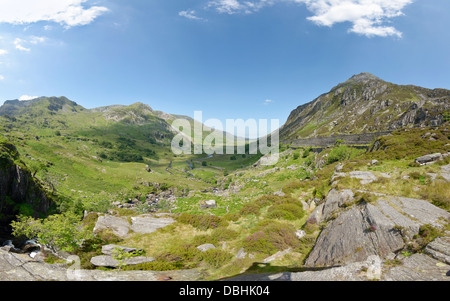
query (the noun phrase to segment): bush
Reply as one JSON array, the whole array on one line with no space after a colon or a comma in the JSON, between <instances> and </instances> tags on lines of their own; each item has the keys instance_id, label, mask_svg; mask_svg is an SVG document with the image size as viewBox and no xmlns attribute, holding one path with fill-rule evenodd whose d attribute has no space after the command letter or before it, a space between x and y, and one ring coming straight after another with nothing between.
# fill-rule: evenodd
<instances>
[{"instance_id":1,"label":"bush","mask_svg":"<svg viewBox=\"0 0 450 301\"><path fill-rule=\"evenodd\" d=\"M341 161L349 159L353 153L352 149L350 147L343 145L341 145L336 147L329 153L327 163L330 164Z\"/></svg>"},{"instance_id":2,"label":"bush","mask_svg":"<svg viewBox=\"0 0 450 301\"><path fill-rule=\"evenodd\" d=\"M299 247L299 240L295 234L295 230L292 225L269 220L265 220L258 225L255 232L251 235L245 238L242 244L247 251L266 254L272 254L278 250L280 251L289 248L295 248Z\"/></svg>"},{"instance_id":3,"label":"bush","mask_svg":"<svg viewBox=\"0 0 450 301\"><path fill-rule=\"evenodd\" d=\"M210 249L206 251L201 253L198 257L199 260L214 268L218 268L224 265L233 258L233 255L228 252L218 249Z\"/></svg>"},{"instance_id":4,"label":"bush","mask_svg":"<svg viewBox=\"0 0 450 301\"><path fill-rule=\"evenodd\" d=\"M301 205L294 203L279 203L281 204L276 204L271 206L268 210L268 212L267 217L270 218L275 219L294 220L299 219L303 217L305 213L303 209L302 205Z\"/></svg>"},{"instance_id":5,"label":"bush","mask_svg":"<svg viewBox=\"0 0 450 301\"><path fill-rule=\"evenodd\" d=\"M260 206L256 203L246 203L240 210L240 215L254 215L258 216L260 213Z\"/></svg>"},{"instance_id":6,"label":"bush","mask_svg":"<svg viewBox=\"0 0 450 301\"><path fill-rule=\"evenodd\" d=\"M238 237L239 235L240 234L236 231L229 229L221 227L216 229L212 232L211 236L214 240L219 242L223 241L227 241L232 240Z\"/></svg>"},{"instance_id":7,"label":"bush","mask_svg":"<svg viewBox=\"0 0 450 301\"><path fill-rule=\"evenodd\" d=\"M17 221L13 221L11 225L13 229L13 235L17 237L23 236L29 239L36 239L40 243L50 248L55 251L59 250L68 251L73 251L80 245L83 240L90 237L90 234L86 230L82 228L79 218L74 214L70 212L65 212L67 213L54 215L42 220L29 217L19 216Z\"/></svg>"},{"instance_id":8,"label":"bush","mask_svg":"<svg viewBox=\"0 0 450 301\"><path fill-rule=\"evenodd\" d=\"M227 222L221 218L217 216L211 215L206 215L192 214L184 213L177 217L177 221L186 224L188 224L198 229L203 230L214 229L219 227L220 226L226 226Z\"/></svg>"},{"instance_id":9,"label":"bush","mask_svg":"<svg viewBox=\"0 0 450 301\"><path fill-rule=\"evenodd\" d=\"M262 231L258 231L249 236L244 239L243 246L247 251L252 252L267 254L271 254L272 253L276 250L272 243L269 242L267 234Z\"/></svg>"}]
</instances>

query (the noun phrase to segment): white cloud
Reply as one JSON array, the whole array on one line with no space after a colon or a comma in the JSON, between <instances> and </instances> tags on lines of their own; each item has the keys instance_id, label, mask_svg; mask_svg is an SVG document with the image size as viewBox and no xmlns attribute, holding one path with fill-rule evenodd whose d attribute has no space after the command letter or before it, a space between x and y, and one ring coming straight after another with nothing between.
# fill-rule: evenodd
<instances>
[{"instance_id":1,"label":"white cloud","mask_svg":"<svg viewBox=\"0 0 450 301\"><path fill-rule=\"evenodd\" d=\"M391 26L385 26L391 19L403 15L402 9L413 2L413 0L254 0L250 1L242 0L211 0L207 2L207 8L214 8L217 12L229 14L243 13L248 14L257 12L264 7L271 6L277 3L296 3L300 5L305 5L314 15L307 18L319 26L332 26L337 23L348 22L352 23L351 32L371 37L372 36L396 36L401 37L401 32Z\"/></svg>"},{"instance_id":2,"label":"white cloud","mask_svg":"<svg viewBox=\"0 0 450 301\"><path fill-rule=\"evenodd\" d=\"M23 45L24 41L25 43L26 41L19 38L16 38L14 42L15 48L21 51L29 52L32 49L24 47Z\"/></svg>"},{"instance_id":3,"label":"white cloud","mask_svg":"<svg viewBox=\"0 0 450 301\"><path fill-rule=\"evenodd\" d=\"M267 105L273 102L274 101L270 99L266 99L264 102L265 105Z\"/></svg>"},{"instance_id":4,"label":"white cloud","mask_svg":"<svg viewBox=\"0 0 450 301\"><path fill-rule=\"evenodd\" d=\"M389 19L403 15L402 9L413 2L412 0L293 0L298 3L304 3L314 16L307 18L316 24L322 26L332 26L337 23L348 22L354 24L349 31L370 37L373 36L396 36L401 37L401 32L391 26L384 25Z\"/></svg>"},{"instance_id":5,"label":"white cloud","mask_svg":"<svg viewBox=\"0 0 450 301\"><path fill-rule=\"evenodd\" d=\"M85 3L89 0L10 0L2 0L0 3L0 23L19 24L28 24L42 21L55 22L68 27L83 25L86 25L92 22L99 16L109 10L106 7L96 6L85 7Z\"/></svg>"},{"instance_id":6,"label":"white cloud","mask_svg":"<svg viewBox=\"0 0 450 301\"><path fill-rule=\"evenodd\" d=\"M22 95L19 99L19 101L25 101L32 100L38 98L38 96L32 96L26 95Z\"/></svg>"},{"instance_id":7,"label":"white cloud","mask_svg":"<svg viewBox=\"0 0 450 301\"><path fill-rule=\"evenodd\" d=\"M43 43L48 39L45 37L31 36L29 39L25 40L20 38L16 38L14 41L15 48L21 51L30 52L31 50L29 47L28 49L28 44L35 45L42 43ZM26 45L27 45L27 46L23 46Z\"/></svg>"},{"instance_id":8,"label":"white cloud","mask_svg":"<svg viewBox=\"0 0 450 301\"><path fill-rule=\"evenodd\" d=\"M186 11L181 11L179 12L179 16L180 16L193 20L204 21L206 20L200 17L196 16L196 11L194 10L184 10Z\"/></svg>"},{"instance_id":9,"label":"white cloud","mask_svg":"<svg viewBox=\"0 0 450 301\"><path fill-rule=\"evenodd\" d=\"M4 49L0 49L0 56L3 55L7 54L8 52L8 51Z\"/></svg>"},{"instance_id":10,"label":"white cloud","mask_svg":"<svg viewBox=\"0 0 450 301\"><path fill-rule=\"evenodd\" d=\"M0 75L0 81L5 79L6 78L2 75Z\"/></svg>"},{"instance_id":11,"label":"white cloud","mask_svg":"<svg viewBox=\"0 0 450 301\"><path fill-rule=\"evenodd\" d=\"M229 0L214 0L208 2L207 7L212 7L216 9L220 13L225 13L229 14L242 13L248 14L253 13L258 11L262 8L266 6L274 4L278 0L263 0L251 1Z\"/></svg>"}]
</instances>

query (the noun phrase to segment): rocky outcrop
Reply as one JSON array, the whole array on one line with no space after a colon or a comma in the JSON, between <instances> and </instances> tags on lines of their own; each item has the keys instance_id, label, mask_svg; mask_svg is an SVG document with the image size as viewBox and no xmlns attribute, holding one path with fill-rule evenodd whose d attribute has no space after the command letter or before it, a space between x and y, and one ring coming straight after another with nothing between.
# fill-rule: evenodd
<instances>
[{"instance_id":1,"label":"rocky outcrop","mask_svg":"<svg viewBox=\"0 0 450 301\"><path fill-rule=\"evenodd\" d=\"M130 230L136 233L148 234L154 232L159 229L168 226L176 221L170 217L158 217L150 215L142 215L130 218L130 221L126 218L109 215L104 215L99 217L94 228L94 233L104 230L110 230L116 235L122 238L128 237Z\"/></svg>"},{"instance_id":2,"label":"rocky outcrop","mask_svg":"<svg viewBox=\"0 0 450 301\"><path fill-rule=\"evenodd\" d=\"M24 255L10 253L0 249L0 281L166 281L170 280L175 281L193 281L201 279L201 274L197 269L188 270L166 271L112 271L90 270L84 270L80 269L80 261L76 256L68 257L68 264L50 264L34 260Z\"/></svg>"},{"instance_id":3,"label":"rocky outcrop","mask_svg":"<svg viewBox=\"0 0 450 301\"><path fill-rule=\"evenodd\" d=\"M376 255L383 258L390 253L398 252L406 246L406 242L419 232L421 226L427 224L439 228L450 219L450 213L423 200L414 199L377 194L378 199L370 203L355 204L349 206L348 191L339 192L332 191L324 204L322 212L322 220L325 220L333 215L338 216L329 222L320 235L313 249L304 263L308 266L331 266L363 261L371 255ZM347 206L338 205L340 203ZM326 207L326 216L324 214Z\"/></svg>"},{"instance_id":4,"label":"rocky outcrop","mask_svg":"<svg viewBox=\"0 0 450 301\"><path fill-rule=\"evenodd\" d=\"M0 141L0 227L4 231L19 212L19 207L26 207L30 213L37 217L44 215L48 212L53 204L51 199L39 181L34 178L23 162L20 161L20 156L14 145Z\"/></svg>"}]
</instances>

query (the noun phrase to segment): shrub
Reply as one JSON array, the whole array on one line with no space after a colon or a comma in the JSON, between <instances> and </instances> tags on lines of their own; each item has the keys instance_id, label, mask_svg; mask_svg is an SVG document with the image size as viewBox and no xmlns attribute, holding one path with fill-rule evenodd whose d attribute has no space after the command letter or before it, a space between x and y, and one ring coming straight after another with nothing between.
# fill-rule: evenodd
<instances>
[{"instance_id":1,"label":"shrub","mask_svg":"<svg viewBox=\"0 0 450 301\"><path fill-rule=\"evenodd\" d=\"M336 147L329 153L327 162L328 164L332 164L332 163L349 159L353 153L352 149L350 147L343 145L341 145Z\"/></svg>"},{"instance_id":2,"label":"shrub","mask_svg":"<svg viewBox=\"0 0 450 301\"><path fill-rule=\"evenodd\" d=\"M271 254L274 250L275 252L275 247L268 240L267 234L262 231L258 231L249 236L244 239L243 245L246 250L250 252L262 253L267 254Z\"/></svg>"},{"instance_id":3,"label":"shrub","mask_svg":"<svg viewBox=\"0 0 450 301\"><path fill-rule=\"evenodd\" d=\"M211 237L216 241L225 241L232 240L238 237L239 233L236 231L222 227L216 229L212 232Z\"/></svg>"},{"instance_id":4,"label":"shrub","mask_svg":"<svg viewBox=\"0 0 450 301\"><path fill-rule=\"evenodd\" d=\"M265 220L256 227L256 232L244 239L243 245L245 249L251 252L271 254L279 250L284 250L288 248L294 248L298 247L300 243L299 240L295 234L295 230L292 225L269 220Z\"/></svg>"},{"instance_id":5,"label":"shrub","mask_svg":"<svg viewBox=\"0 0 450 301\"><path fill-rule=\"evenodd\" d=\"M241 208L239 213L242 215L253 215L251 214L258 216L260 213L260 206L256 203L247 203Z\"/></svg>"},{"instance_id":6,"label":"shrub","mask_svg":"<svg viewBox=\"0 0 450 301\"><path fill-rule=\"evenodd\" d=\"M282 204L278 204L272 205L268 210L267 218L277 219L294 220L299 219L303 217L305 213L301 205L293 203L280 203Z\"/></svg>"},{"instance_id":7,"label":"shrub","mask_svg":"<svg viewBox=\"0 0 450 301\"><path fill-rule=\"evenodd\" d=\"M228 252L218 249L210 249L206 251L199 254L198 259L199 260L214 268L218 268L224 265L233 258L233 255Z\"/></svg>"},{"instance_id":8,"label":"shrub","mask_svg":"<svg viewBox=\"0 0 450 301\"><path fill-rule=\"evenodd\" d=\"M184 213L177 217L177 221L186 224L188 224L198 229L203 230L214 229L220 226L226 226L227 222L221 218L217 216L212 215L208 215L192 214Z\"/></svg>"},{"instance_id":9,"label":"shrub","mask_svg":"<svg viewBox=\"0 0 450 301\"><path fill-rule=\"evenodd\" d=\"M35 239L40 243L47 246L53 250L72 251L81 244L82 241L90 236L86 230L82 228L79 218L74 214L68 211L67 213L54 215L42 220L29 217L19 216L17 221L13 221L11 225L13 229L13 235L17 237L23 236L31 239Z\"/></svg>"}]
</instances>

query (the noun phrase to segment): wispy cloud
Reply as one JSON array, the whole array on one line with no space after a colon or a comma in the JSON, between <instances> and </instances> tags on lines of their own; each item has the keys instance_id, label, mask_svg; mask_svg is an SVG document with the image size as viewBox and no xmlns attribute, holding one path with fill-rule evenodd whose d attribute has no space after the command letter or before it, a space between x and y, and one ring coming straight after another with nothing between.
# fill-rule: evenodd
<instances>
[{"instance_id":1,"label":"wispy cloud","mask_svg":"<svg viewBox=\"0 0 450 301\"><path fill-rule=\"evenodd\" d=\"M4 80L6 78L2 75L0 75L0 81Z\"/></svg>"},{"instance_id":2,"label":"wispy cloud","mask_svg":"<svg viewBox=\"0 0 450 301\"><path fill-rule=\"evenodd\" d=\"M196 11L194 10L184 10L186 11L181 11L179 12L179 16L180 16L193 20L202 21L206 21L206 19L199 17L196 15Z\"/></svg>"},{"instance_id":3,"label":"wispy cloud","mask_svg":"<svg viewBox=\"0 0 450 301\"><path fill-rule=\"evenodd\" d=\"M2 0L0 3L0 23L19 24L28 24L43 21L58 23L66 27L86 25L94 21L99 16L108 11L107 7L97 6L92 6L86 7L87 0L7 0Z\"/></svg>"},{"instance_id":4,"label":"wispy cloud","mask_svg":"<svg viewBox=\"0 0 450 301\"><path fill-rule=\"evenodd\" d=\"M273 100L269 99L267 99L264 101L264 105L270 105L268 104L273 103Z\"/></svg>"},{"instance_id":5,"label":"wispy cloud","mask_svg":"<svg viewBox=\"0 0 450 301\"><path fill-rule=\"evenodd\" d=\"M28 45L36 45L42 43L43 43L48 39L45 37L32 36L26 40L25 39L17 38L14 41L15 48L21 51L30 52L31 50Z\"/></svg>"},{"instance_id":6,"label":"wispy cloud","mask_svg":"<svg viewBox=\"0 0 450 301\"><path fill-rule=\"evenodd\" d=\"M208 2L207 7L216 9L220 13L225 13L229 14L242 13L248 14L253 13L258 11L262 8L266 6L274 4L278 0L263 0L251 1L229 0L213 0Z\"/></svg>"},{"instance_id":7,"label":"wispy cloud","mask_svg":"<svg viewBox=\"0 0 450 301\"><path fill-rule=\"evenodd\" d=\"M0 56L4 55L8 53L8 51L4 49L0 49Z\"/></svg>"},{"instance_id":8,"label":"wispy cloud","mask_svg":"<svg viewBox=\"0 0 450 301\"><path fill-rule=\"evenodd\" d=\"M212 8L219 13L230 14L248 14L255 13L265 7L271 6L275 4L290 3L296 3L300 5L306 5L307 9L314 14L307 19L320 26L326 26L330 27L338 23L350 22L352 26L348 31L369 37L376 36L386 37L391 36L401 37L402 33L392 26L385 25L393 18L403 15L402 11L405 7L413 2L413 0L248 0L209 0L206 5L207 8Z\"/></svg>"}]
</instances>

